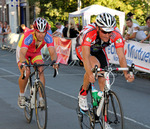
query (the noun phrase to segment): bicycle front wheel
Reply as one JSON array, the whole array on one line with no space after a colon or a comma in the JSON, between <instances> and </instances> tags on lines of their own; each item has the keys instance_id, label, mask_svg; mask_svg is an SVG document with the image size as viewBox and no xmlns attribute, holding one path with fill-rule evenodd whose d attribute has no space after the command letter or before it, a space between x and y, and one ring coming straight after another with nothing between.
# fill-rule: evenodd
<instances>
[{"instance_id":1,"label":"bicycle front wheel","mask_svg":"<svg viewBox=\"0 0 150 129\"><path fill-rule=\"evenodd\" d=\"M46 96L45 89L41 81L38 81L37 84L35 84L37 88L36 90L35 99L35 110L37 122L39 129L46 129L47 123L47 105ZM42 98L42 105L40 102Z\"/></svg>"},{"instance_id":2,"label":"bicycle front wheel","mask_svg":"<svg viewBox=\"0 0 150 129\"><path fill-rule=\"evenodd\" d=\"M122 108L119 100L115 92L111 91L109 91L109 95L107 96L108 100L108 102L105 106L107 107L105 107L107 110L107 117L105 117L105 121L113 128L118 129L124 129L124 122Z\"/></svg>"},{"instance_id":3,"label":"bicycle front wheel","mask_svg":"<svg viewBox=\"0 0 150 129\"><path fill-rule=\"evenodd\" d=\"M31 78L28 79L30 79L27 84L25 88L25 100L26 98L25 102L25 106L24 110L25 116L27 120L28 123L30 123L32 119L33 111L33 109L31 109L31 100L30 96L31 92L30 94L31 90Z\"/></svg>"}]
</instances>

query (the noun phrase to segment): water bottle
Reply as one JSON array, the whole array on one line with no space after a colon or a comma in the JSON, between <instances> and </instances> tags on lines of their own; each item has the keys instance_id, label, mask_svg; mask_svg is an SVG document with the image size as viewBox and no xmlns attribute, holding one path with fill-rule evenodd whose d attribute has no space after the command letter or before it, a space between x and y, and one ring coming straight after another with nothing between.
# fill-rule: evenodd
<instances>
[{"instance_id":1,"label":"water bottle","mask_svg":"<svg viewBox=\"0 0 150 129\"><path fill-rule=\"evenodd\" d=\"M103 94L102 90L101 92L100 90L97 95L97 100L99 103Z\"/></svg>"},{"instance_id":2,"label":"water bottle","mask_svg":"<svg viewBox=\"0 0 150 129\"><path fill-rule=\"evenodd\" d=\"M99 102L99 105L97 109L97 116L100 116L100 115L104 101L104 95L103 95L103 92L101 91L99 92L99 95L101 95L101 98ZM101 92L101 93L100 92Z\"/></svg>"},{"instance_id":3,"label":"water bottle","mask_svg":"<svg viewBox=\"0 0 150 129\"><path fill-rule=\"evenodd\" d=\"M98 90L94 89L92 91L93 102L93 106L98 106L97 99Z\"/></svg>"}]
</instances>

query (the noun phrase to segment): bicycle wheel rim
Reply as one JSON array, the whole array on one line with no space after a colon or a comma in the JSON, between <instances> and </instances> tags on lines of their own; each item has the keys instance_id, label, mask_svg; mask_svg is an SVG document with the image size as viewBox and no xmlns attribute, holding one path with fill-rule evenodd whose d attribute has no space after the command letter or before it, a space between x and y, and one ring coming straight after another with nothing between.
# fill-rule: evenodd
<instances>
[{"instance_id":1,"label":"bicycle wheel rim","mask_svg":"<svg viewBox=\"0 0 150 129\"><path fill-rule=\"evenodd\" d=\"M83 111L82 108L81 110L79 106L77 109L77 111L79 123L81 129L94 129L94 120L93 115L94 117L93 112L89 111L91 110L85 111Z\"/></svg>"},{"instance_id":2,"label":"bicycle wheel rim","mask_svg":"<svg viewBox=\"0 0 150 129\"><path fill-rule=\"evenodd\" d=\"M112 91L110 91L109 96L109 100L108 98L109 104L106 106L108 107L107 114L107 123L109 123L112 128L118 129L122 129L124 128L124 124L123 121L124 123L122 108L119 100L116 94L117 93L115 93Z\"/></svg>"},{"instance_id":3,"label":"bicycle wheel rim","mask_svg":"<svg viewBox=\"0 0 150 129\"><path fill-rule=\"evenodd\" d=\"M39 129L46 129L47 123L47 103L46 98L45 89L42 83L40 81L36 84L38 84L36 92L35 103L35 110L37 122ZM45 105L44 107L40 107L39 105L40 91L42 96L42 97L44 101Z\"/></svg>"},{"instance_id":4,"label":"bicycle wheel rim","mask_svg":"<svg viewBox=\"0 0 150 129\"><path fill-rule=\"evenodd\" d=\"M31 89L30 81L29 81L26 86L25 91L25 99L26 97L25 104L24 112L25 114L25 118L26 118L28 123L30 123L32 119L33 111L33 109L31 109L30 98L30 87Z\"/></svg>"}]
</instances>

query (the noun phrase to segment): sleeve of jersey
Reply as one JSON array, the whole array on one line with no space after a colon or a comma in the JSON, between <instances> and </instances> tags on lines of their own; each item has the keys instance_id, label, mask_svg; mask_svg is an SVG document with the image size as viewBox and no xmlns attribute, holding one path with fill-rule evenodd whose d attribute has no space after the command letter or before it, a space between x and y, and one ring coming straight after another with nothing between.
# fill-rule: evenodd
<instances>
[{"instance_id":1,"label":"sleeve of jersey","mask_svg":"<svg viewBox=\"0 0 150 129\"><path fill-rule=\"evenodd\" d=\"M30 34L29 35L25 33L25 36L24 34L22 39L21 43L22 41L21 47L22 49L22 47L27 48L28 48L31 43L32 43L33 39L33 36L34 35Z\"/></svg>"},{"instance_id":2,"label":"sleeve of jersey","mask_svg":"<svg viewBox=\"0 0 150 129\"><path fill-rule=\"evenodd\" d=\"M93 43L93 39L91 37L93 36L91 32L89 32L83 35L82 47L83 46L89 46L90 48L92 41Z\"/></svg>"},{"instance_id":3,"label":"sleeve of jersey","mask_svg":"<svg viewBox=\"0 0 150 129\"><path fill-rule=\"evenodd\" d=\"M124 41L121 35L119 37L118 35L115 39L114 43L116 48L123 48L124 46Z\"/></svg>"},{"instance_id":4,"label":"sleeve of jersey","mask_svg":"<svg viewBox=\"0 0 150 129\"><path fill-rule=\"evenodd\" d=\"M45 43L46 41L47 47L53 47L54 45L54 41L52 37L49 33L47 33L44 39Z\"/></svg>"}]
</instances>

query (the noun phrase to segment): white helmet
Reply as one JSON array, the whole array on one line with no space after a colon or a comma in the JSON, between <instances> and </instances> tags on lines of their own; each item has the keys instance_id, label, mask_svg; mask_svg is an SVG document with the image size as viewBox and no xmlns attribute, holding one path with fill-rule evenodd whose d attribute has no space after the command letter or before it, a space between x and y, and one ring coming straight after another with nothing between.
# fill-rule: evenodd
<instances>
[{"instance_id":1,"label":"white helmet","mask_svg":"<svg viewBox=\"0 0 150 129\"><path fill-rule=\"evenodd\" d=\"M48 22L43 18L39 17L33 22L33 26L36 31L41 32L45 32L49 29Z\"/></svg>"},{"instance_id":2,"label":"white helmet","mask_svg":"<svg viewBox=\"0 0 150 129\"><path fill-rule=\"evenodd\" d=\"M98 27L101 27L104 31L109 32L113 31L115 26L116 26L116 22L115 17L108 13L102 13L98 15L97 15L96 19L96 23Z\"/></svg>"}]
</instances>

